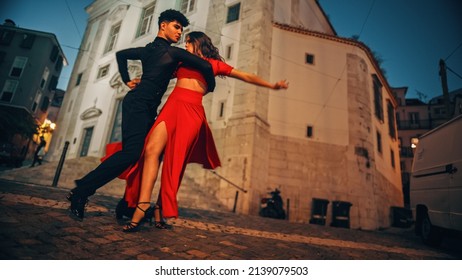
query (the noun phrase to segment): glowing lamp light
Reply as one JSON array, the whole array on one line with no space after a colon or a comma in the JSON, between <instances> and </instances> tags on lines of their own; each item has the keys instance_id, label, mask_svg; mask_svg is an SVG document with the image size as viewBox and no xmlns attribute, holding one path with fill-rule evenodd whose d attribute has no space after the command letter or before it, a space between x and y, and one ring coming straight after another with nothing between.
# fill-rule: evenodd
<instances>
[{"instance_id":1,"label":"glowing lamp light","mask_svg":"<svg viewBox=\"0 0 462 280\"><path fill-rule=\"evenodd\" d=\"M416 148L419 141L419 139L417 138L411 138L411 148L415 149Z\"/></svg>"}]
</instances>

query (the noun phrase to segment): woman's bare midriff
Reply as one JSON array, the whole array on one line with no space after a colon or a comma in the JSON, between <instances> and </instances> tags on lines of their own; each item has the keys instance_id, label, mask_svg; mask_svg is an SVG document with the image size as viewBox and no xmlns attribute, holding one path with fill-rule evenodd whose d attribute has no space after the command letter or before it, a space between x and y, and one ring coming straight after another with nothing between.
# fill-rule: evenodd
<instances>
[{"instance_id":1,"label":"woman's bare midriff","mask_svg":"<svg viewBox=\"0 0 462 280\"><path fill-rule=\"evenodd\" d=\"M186 78L181 78L183 79L178 79L176 85L178 87L184 88L195 91L200 92L204 94L206 91L206 86L201 82L196 79Z\"/></svg>"}]
</instances>

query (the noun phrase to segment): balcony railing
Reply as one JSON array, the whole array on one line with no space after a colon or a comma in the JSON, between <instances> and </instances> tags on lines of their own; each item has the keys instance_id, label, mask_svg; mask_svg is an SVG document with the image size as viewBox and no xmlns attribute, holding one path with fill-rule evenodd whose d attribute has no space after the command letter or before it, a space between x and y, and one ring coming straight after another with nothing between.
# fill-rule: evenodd
<instances>
[{"instance_id":1,"label":"balcony railing","mask_svg":"<svg viewBox=\"0 0 462 280\"><path fill-rule=\"evenodd\" d=\"M418 121L397 121L398 129L399 130L427 129L427 130L431 129L431 121L429 120L420 120Z\"/></svg>"}]
</instances>

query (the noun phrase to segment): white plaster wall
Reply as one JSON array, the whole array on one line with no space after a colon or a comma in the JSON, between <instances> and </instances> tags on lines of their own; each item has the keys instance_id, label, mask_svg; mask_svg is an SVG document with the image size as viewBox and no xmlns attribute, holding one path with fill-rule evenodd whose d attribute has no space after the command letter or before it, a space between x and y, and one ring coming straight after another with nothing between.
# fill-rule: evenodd
<instances>
[{"instance_id":1,"label":"white plaster wall","mask_svg":"<svg viewBox=\"0 0 462 280\"><path fill-rule=\"evenodd\" d=\"M344 71L346 52L349 48L328 40L317 38L275 28L273 30L271 77L272 80L287 78L290 84L288 91L270 92L269 109L269 119L272 134L302 139L306 139L307 125L313 126L314 136L311 140L326 143L348 146L348 113L346 107L347 98L346 91L346 72ZM313 54L315 58L314 65L305 64L305 53Z\"/></svg>"}]
</instances>

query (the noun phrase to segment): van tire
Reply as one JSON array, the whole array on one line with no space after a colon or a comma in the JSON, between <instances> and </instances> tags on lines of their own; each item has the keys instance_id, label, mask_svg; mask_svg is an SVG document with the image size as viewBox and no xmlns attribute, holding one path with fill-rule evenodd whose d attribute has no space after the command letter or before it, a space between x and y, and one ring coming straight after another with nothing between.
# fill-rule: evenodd
<instances>
[{"instance_id":1,"label":"van tire","mask_svg":"<svg viewBox=\"0 0 462 280\"><path fill-rule=\"evenodd\" d=\"M442 240L442 235L439 229L433 226L427 213L428 212L421 211L422 216L420 222L418 225L421 238L423 243L427 245L434 246L438 246L441 244Z\"/></svg>"}]
</instances>

